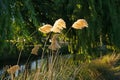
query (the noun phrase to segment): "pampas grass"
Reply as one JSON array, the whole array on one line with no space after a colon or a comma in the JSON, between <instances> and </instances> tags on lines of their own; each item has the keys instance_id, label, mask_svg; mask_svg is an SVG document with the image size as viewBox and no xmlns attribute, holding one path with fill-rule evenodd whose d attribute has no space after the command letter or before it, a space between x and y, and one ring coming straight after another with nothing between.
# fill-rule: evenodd
<instances>
[{"instance_id":1,"label":"pampas grass","mask_svg":"<svg viewBox=\"0 0 120 80\"><path fill-rule=\"evenodd\" d=\"M64 20L60 18L61 19L56 20L54 24L52 29L51 30L52 32L57 33L61 33L61 32L65 27L66 29L66 24Z\"/></svg>"},{"instance_id":2,"label":"pampas grass","mask_svg":"<svg viewBox=\"0 0 120 80\"><path fill-rule=\"evenodd\" d=\"M31 52L31 54L38 55L37 52L38 54L39 46L37 45L35 45Z\"/></svg>"},{"instance_id":3,"label":"pampas grass","mask_svg":"<svg viewBox=\"0 0 120 80\"><path fill-rule=\"evenodd\" d=\"M118 80L120 79L119 75L120 77L119 71L120 73L120 66L118 65L117 64L120 59L120 54L115 54L115 53L107 55L104 56L93 60L83 60L81 59L75 60L73 55L62 56L57 53L60 53L59 50L61 47L57 39L59 36L58 34L60 34L63 29L66 28L66 24L63 19L59 19L57 20L56 20L53 26L49 25L48 24L44 26L39 28L39 30L43 33L50 33L46 39L44 46L43 44L43 49L40 66L36 70L32 71L31 70L30 74L28 70L27 73L21 73L18 77L14 78L13 75L18 68L20 66L16 65L14 66L9 69L8 70L7 69L8 73L12 74L12 80L14 79L17 80L23 80L23 78L26 80ZM88 24L86 20L84 19L78 19L77 21L73 23L72 27L70 27L68 31L65 33L68 33L69 32L71 28L78 29L83 29L84 27L88 27ZM39 47L40 46L34 46L34 47L31 52L31 54L37 55L37 54ZM54 32L51 40L51 44L49 46L45 46L47 45L47 41L49 41L49 37L50 39L52 33L50 32ZM48 54L49 55L47 58L43 58L44 56L44 54L47 49L50 49L49 51ZM52 53L50 53L50 51L51 49ZM27 74L27 76L23 75L26 74ZM30 58L28 58L27 63L29 59ZM53 54L54 51L55 54ZM57 34L55 33L59 33ZM86 57L85 55L84 57ZM14 67L16 66L18 67Z\"/></svg>"},{"instance_id":4,"label":"pampas grass","mask_svg":"<svg viewBox=\"0 0 120 80\"><path fill-rule=\"evenodd\" d=\"M58 34L54 34L51 40L51 43L48 48L55 51L61 48L59 44L57 39L59 35Z\"/></svg>"},{"instance_id":5,"label":"pampas grass","mask_svg":"<svg viewBox=\"0 0 120 80\"><path fill-rule=\"evenodd\" d=\"M52 27L50 24L47 24L43 26L38 29L40 31L43 33L49 33L51 31Z\"/></svg>"},{"instance_id":6,"label":"pampas grass","mask_svg":"<svg viewBox=\"0 0 120 80\"><path fill-rule=\"evenodd\" d=\"M113 54L111 55L106 55L102 57L97 59L91 60L91 62L86 61L82 62L79 61L73 61L73 56L71 55L65 56L55 55L57 56L52 56L49 58L48 69L47 71L46 67L47 69L46 65L47 67L46 59L44 59L44 62L43 62L38 74L37 75L39 76L35 77L38 70L38 68L36 71L32 71L31 75L30 73L29 76L25 79L28 80L119 80L120 73L118 76L117 71L120 71L120 68L117 67L120 67L115 65L117 64L119 59L119 54ZM111 59L114 64L111 64L107 62L106 61L105 57L106 58L108 59L108 57L105 56L109 56L109 59L110 61ZM19 76L17 79L18 79L21 77ZM75 62L76 62L78 63L76 64Z\"/></svg>"},{"instance_id":7,"label":"pampas grass","mask_svg":"<svg viewBox=\"0 0 120 80\"><path fill-rule=\"evenodd\" d=\"M11 80L14 80L14 75L16 71L20 69L19 65L15 65L13 66L8 69L7 68L7 72L11 75Z\"/></svg>"},{"instance_id":8,"label":"pampas grass","mask_svg":"<svg viewBox=\"0 0 120 80\"><path fill-rule=\"evenodd\" d=\"M73 23L72 28L77 29L83 29L84 27L88 27L88 24L86 20L84 19L78 19L77 21Z\"/></svg>"},{"instance_id":9,"label":"pampas grass","mask_svg":"<svg viewBox=\"0 0 120 80\"><path fill-rule=\"evenodd\" d=\"M6 71L10 74L14 74L18 69L19 71L19 65L15 65L11 67Z\"/></svg>"}]
</instances>

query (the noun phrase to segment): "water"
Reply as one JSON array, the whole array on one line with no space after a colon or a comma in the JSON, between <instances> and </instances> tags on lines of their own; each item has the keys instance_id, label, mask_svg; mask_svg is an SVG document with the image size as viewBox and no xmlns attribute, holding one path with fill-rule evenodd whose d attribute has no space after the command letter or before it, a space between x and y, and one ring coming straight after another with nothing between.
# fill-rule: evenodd
<instances>
[{"instance_id":1,"label":"water","mask_svg":"<svg viewBox=\"0 0 120 80\"><path fill-rule=\"evenodd\" d=\"M31 70L35 70L40 67L40 64L42 60L40 59L36 59L38 60L33 60L29 62L29 66L28 69ZM5 66L9 65L13 65L14 64L15 66L16 61L15 63L15 59L14 61L10 61L7 63L2 64L3 67L0 66L0 79L5 73L5 68L4 70ZM15 76L17 77L20 73L24 73L25 68L25 64L26 62L25 61L21 61L20 65L19 63L20 68L17 72L16 70ZM8 76L9 76L9 75L8 74Z\"/></svg>"},{"instance_id":2,"label":"water","mask_svg":"<svg viewBox=\"0 0 120 80\"><path fill-rule=\"evenodd\" d=\"M29 68L28 66L29 71L36 70L38 68L40 68L41 61L42 62L46 61L46 58L42 59L35 59L37 60L33 59L35 60L30 60L29 63ZM3 62L5 61L1 62L0 63L1 66L0 67L0 78L4 75L5 71L4 69L6 65L16 65L17 60L6 60L8 61ZM17 77L20 73L24 73L25 69L26 60L25 58L23 62L23 59L22 59L19 65L20 67L20 68L17 72L16 70L15 77ZM66 59L71 58L71 55L66 55L62 56L62 57ZM10 75L7 75L7 77L10 77ZM51 57L48 58L51 59ZM2 64L1 65L1 63L2 63ZM3 65L3 63L4 63L4 64ZM2 66L3 66L3 67L2 68ZM8 79L7 78L7 80L8 80Z\"/></svg>"}]
</instances>

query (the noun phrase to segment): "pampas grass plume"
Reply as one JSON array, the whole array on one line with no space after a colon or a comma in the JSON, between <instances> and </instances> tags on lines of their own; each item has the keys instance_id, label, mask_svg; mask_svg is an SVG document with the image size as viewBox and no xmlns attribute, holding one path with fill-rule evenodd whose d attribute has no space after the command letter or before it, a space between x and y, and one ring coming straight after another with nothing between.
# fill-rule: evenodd
<instances>
[{"instance_id":1,"label":"pampas grass plume","mask_svg":"<svg viewBox=\"0 0 120 80\"><path fill-rule=\"evenodd\" d=\"M39 46L37 45L35 45L31 52L31 54L38 55L37 52L38 54Z\"/></svg>"},{"instance_id":2,"label":"pampas grass plume","mask_svg":"<svg viewBox=\"0 0 120 80\"><path fill-rule=\"evenodd\" d=\"M13 74L18 70L20 69L19 65L15 65L13 66L8 69L7 68L7 72L10 74Z\"/></svg>"},{"instance_id":3,"label":"pampas grass plume","mask_svg":"<svg viewBox=\"0 0 120 80\"><path fill-rule=\"evenodd\" d=\"M60 18L61 19L56 20L54 24L52 29L51 30L51 31L56 33L60 33L62 29L63 30L65 27L66 29L66 24L64 20Z\"/></svg>"},{"instance_id":4,"label":"pampas grass plume","mask_svg":"<svg viewBox=\"0 0 120 80\"><path fill-rule=\"evenodd\" d=\"M43 26L38 29L40 31L43 33L49 33L51 31L52 27L50 24L47 24Z\"/></svg>"},{"instance_id":5,"label":"pampas grass plume","mask_svg":"<svg viewBox=\"0 0 120 80\"><path fill-rule=\"evenodd\" d=\"M84 27L88 27L88 24L86 20L84 19L78 19L77 21L73 23L72 28L77 29L83 29Z\"/></svg>"},{"instance_id":6,"label":"pampas grass plume","mask_svg":"<svg viewBox=\"0 0 120 80\"><path fill-rule=\"evenodd\" d=\"M48 48L52 50L59 50L57 49L61 48L57 40L58 36L58 34L54 34L56 35L53 35L51 42L51 44Z\"/></svg>"}]
</instances>

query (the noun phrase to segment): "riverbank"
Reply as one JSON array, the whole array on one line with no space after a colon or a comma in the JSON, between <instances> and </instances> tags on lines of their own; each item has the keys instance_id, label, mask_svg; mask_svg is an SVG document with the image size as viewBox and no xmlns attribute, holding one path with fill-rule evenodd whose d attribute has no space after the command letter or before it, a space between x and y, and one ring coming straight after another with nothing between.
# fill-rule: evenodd
<instances>
[{"instance_id":1,"label":"riverbank","mask_svg":"<svg viewBox=\"0 0 120 80\"><path fill-rule=\"evenodd\" d=\"M38 66L40 67L36 69L36 70L25 73L23 73L14 79L17 80L21 80L23 79L28 80L26 79L30 80L32 79L37 80L35 79L40 80L38 79L45 80L47 79L52 80L120 80L120 73L119 75L120 69L120 65L118 65L119 63L120 58L120 54L112 54L110 55L106 55L100 58L93 59L95 60L81 62L81 60L73 60L73 56L70 56L72 55L66 57L64 56L57 56L49 58L48 62L45 60L44 59L42 63L41 61L41 66ZM27 75L24 75L25 74Z\"/></svg>"},{"instance_id":2,"label":"riverbank","mask_svg":"<svg viewBox=\"0 0 120 80\"><path fill-rule=\"evenodd\" d=\"M18 57L19 57L19 55L8 55L8 56L1 56L1 58L0 58L0 65L2 65L0 67L1 70L4 66L8 65L9 67L10 65L16 65L18 61ZM26 55L23 54L20 56L20 59L18 64L25 64L26 61L27 61L28 58L29 57L29 61L33 61L33 60L36 60L40 58L40 55L39 56L36 56L31 54L26 54ZM30 57L29 56L30 56Z\"/></svg>"},{"instance_id":3,"label":"riverbank","mask_svg":"<svg viewBox=\"0 0 120 80\"><path fill-rule=\"evenodd\" d=\"M97 80L118 80L120 79L119 75L120 77L119 71L120 73L120 54L108 54L98 58L97 58L93 60L89 61L89 60L84 61L80 60L75 60L73 59L73 55L69 55L63 56L64 55L59 55L52 57L54 56L49 57L49 59L45 59L41 60L42 59L37 60L33 60L30 64L29 68L25 68L25 65L18 65L20 66L20 70L17 71L17 75L17 76L13 78L16 80L23 80L39 79L43 80L47 79L54 80ZM20 73L19 75L18 73L19 71Z\"/></svg>"}]
</instances>

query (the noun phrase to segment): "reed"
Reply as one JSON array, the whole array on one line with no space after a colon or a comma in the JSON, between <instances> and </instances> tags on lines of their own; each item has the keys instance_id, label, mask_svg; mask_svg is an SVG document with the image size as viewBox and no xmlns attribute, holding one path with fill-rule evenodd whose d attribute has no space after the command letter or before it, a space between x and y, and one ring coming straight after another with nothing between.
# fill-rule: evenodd
<instances>
[{"instance_id":1,"label":"reed","mask_svg":"<svg viewBox=\"0 0 120 80\"><path fill-rule=\"evenodd\" d=\"M13 65L15 66L11 66L8 70L7 68L7 72L11 75L11 80L14 80L14 75L16 71L20 69L19 65Z\"/></svg>"},{"instance_id":2,"label":"reed","mask_svg":"<svg viewBox=\"0 0 120 80\"><path fill-rule=\"evenodd\" d=\"M77 60L77 61L74 61L72 58L74 57L71 55L64 56L58 55L49 57L48 70L47 68L47 64L46 59L44 59L41 67L39 73L38 71L39 69L36 70L31 72L27 77L26 80L55 80L119 80L120 78L120 74L118 74L120 70L119 65L116 64L118 64L118 60L120 60L119 55L120 54L114 54L114 53L111 55L106 55L100 58L95 59L90 62L87 61L81 62ZM113 64L110 65L108 62L103 61L109 58L105 56L110 56L109 59L109 60L113 60L111 61L115 63ZM16 78L16 80L20 78L20 76ZM39 76L36 76L36 72L37 74ZM77 62L77 64L75 63Z\"/></svg>"}]
</instances>

